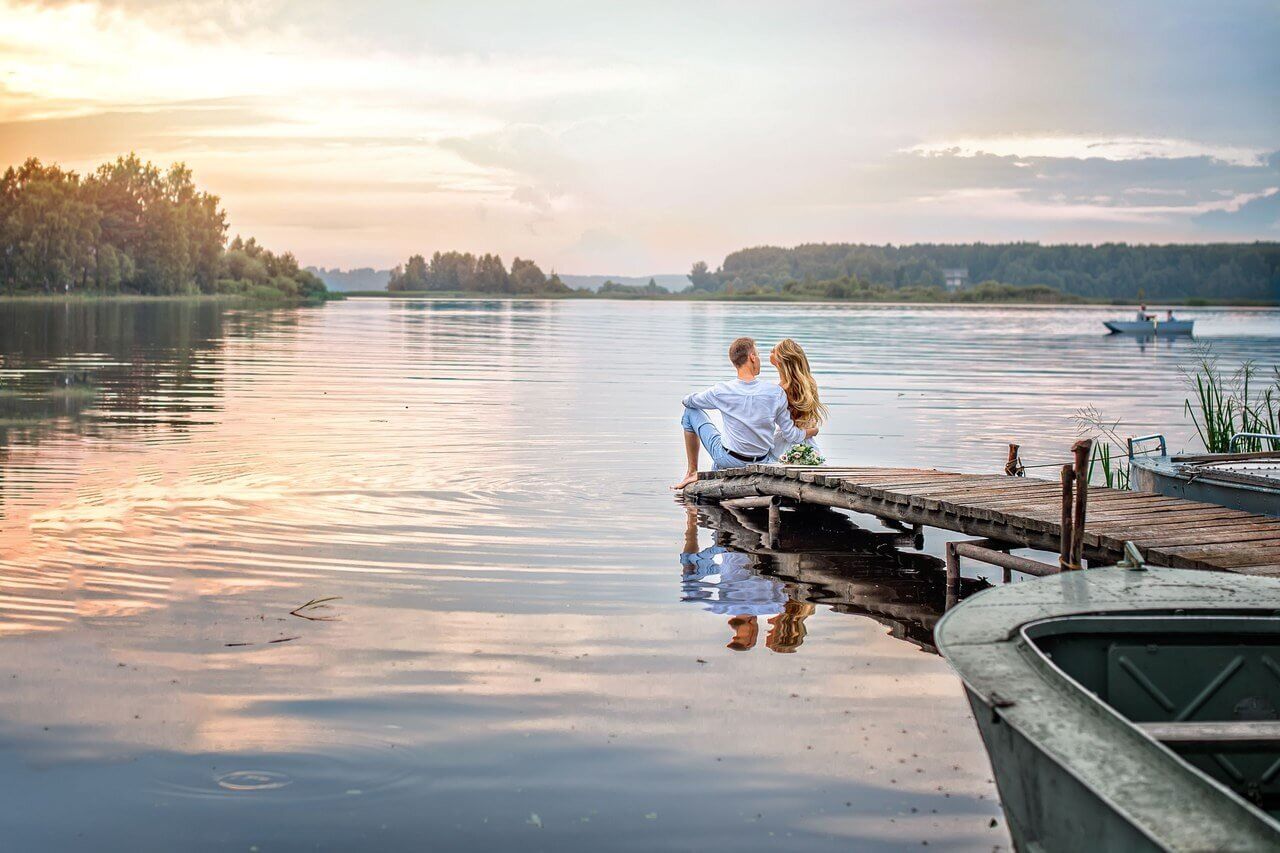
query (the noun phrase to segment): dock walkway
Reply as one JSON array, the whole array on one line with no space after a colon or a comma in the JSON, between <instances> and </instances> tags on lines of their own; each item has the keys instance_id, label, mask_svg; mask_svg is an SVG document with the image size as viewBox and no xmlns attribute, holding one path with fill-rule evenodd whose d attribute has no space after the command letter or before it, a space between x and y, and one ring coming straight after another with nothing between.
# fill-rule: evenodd
<instances>
[{"instance_id":1,"label":"dock walkway","mask_svg":"<svg viewBox=\"0 0 1280 853\"><path fill-rule=\"evenodd\" d=\"M754 465L702 474L684 490L687 497L716 502L764 495L861 512L898 523L947 529L1023 547L1058 551L1061 533L1062 486L1056 481L1001 475L982 475L910 468ZM1090 486L1084 536L1085 556L1092 562L1119 560L1126 540L1134 542L1149 563L1177 568L1207 569L1257 575L1280 576L1280 519L1161 495Z\"/></svg>"}]
</instances>

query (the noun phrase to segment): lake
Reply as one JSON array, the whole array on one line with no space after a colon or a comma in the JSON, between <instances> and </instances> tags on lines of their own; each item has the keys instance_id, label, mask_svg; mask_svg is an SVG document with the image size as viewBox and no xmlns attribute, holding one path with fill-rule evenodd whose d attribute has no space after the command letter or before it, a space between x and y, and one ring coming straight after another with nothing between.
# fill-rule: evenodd
<instances>
[{"instance_id":1,"label":"lake","mask_svg":"<svg viewBox=\"0 0 1280 853\"><path fill-rule=\"evenodd\" d=\"M1164 431L1175 449L1194 445L1181 374L1208 347L1227 369L1253 359L1268 373L1280 362L1280 311L1196 309L1197 339L1146 341L1104 335L1101 320L1129 309L797 305L651 302L350 300L311 310L255 311L215 302L0 303L0 699L0 819L9 849L182 850L408 849L865 850L911 846L951 849L1008 847L996 790L958 681L931 650L929 626L941 607L936 568L947 534L930 531L923 553L831 555L791 571L780 561L736 559L731 519L688 513L666 488L682 473L679 397L731 374L724 351L732 337L797 338L807 349L833 418L818 440L829 461L999 471L1009 441L1021 442L1027 464L1060 464L1077 434L1073 413L1095 405L1127 435Z\"/></svg>"}]
</instances>

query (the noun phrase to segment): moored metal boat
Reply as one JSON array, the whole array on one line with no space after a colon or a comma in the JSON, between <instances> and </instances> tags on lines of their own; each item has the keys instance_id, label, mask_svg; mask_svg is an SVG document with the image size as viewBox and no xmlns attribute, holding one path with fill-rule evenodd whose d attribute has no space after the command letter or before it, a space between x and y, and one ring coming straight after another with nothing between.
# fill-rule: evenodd
<instances>
[{"instance_id":1,"label":"moored metal boat","mask_svg":"<svg viewBox=\"0 0 1280 853\"><path fill-rule=\"evenodd\" d=\"M1119 333L1152 336L1163 336L1188 335L1193 333L1194 320L1169 320L1161 321L1153 319L1145 321L1131 321L1113 320L1103 321L1104 325L1113 334Z\"/></svg>"},{"instance_id":2,"label":"moored metal boat","mask_svg":"<svg viewBox=\"0 0 1280 853\"><path fill-rule=\"evenodd\" d=\"M1014 844L1023 851L1280 850L1280 617L1280 580L1202 571L1113 567L1063 573L983 591L947 613L936 629L937 646L963 680L979 730L989 754Z\"/></svg>"},{"instance_id":3,"label":"moored metal boat","mask_svg":"<svg viewBox=\"0 0 1280 853\"><path fill-rule=\"evenodd\" d=\"M1129 440L1130 484L1133 490L1211 503L1243 511L1280 517L1280 449L1248 453L1169 455L1164 435L1151 435ZM1260 433L1242 433L1233 437L1231 447L1240 446L1238 442L1253 439L1256 446L1270 444L1274 447L1280 442L1280 436ZM1158 442L1157 454L1151 455L1135 452L1135 447L1151 441Z\"/></svg>"}]
</instances>

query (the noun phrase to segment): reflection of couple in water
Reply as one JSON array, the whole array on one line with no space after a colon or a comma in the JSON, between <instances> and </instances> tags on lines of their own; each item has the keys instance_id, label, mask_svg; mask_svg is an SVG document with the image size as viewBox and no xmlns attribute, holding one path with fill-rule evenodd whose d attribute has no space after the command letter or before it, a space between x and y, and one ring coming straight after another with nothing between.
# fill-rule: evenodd
<instances>
[{"instance_id":1,"label":"reflection of couple in water","mask_svg":"<svg viewBox=\"0 0 1280 853\"><path fill-rule=\"evenodd\" d=\"M731 551L716 544L699 551L697 539L697 512L688 506L684 548L680 558L682 570L682 600L700 605L710 612L729 616L728 623L734 634L727 647L736 651L747 651L756 645L759 631L758 616L772 616L767 621L770 627L765 642L766 647L777 653L792 653L802 644L806 635L804 620L814 612L814 605L791 598L784 583L751 571L749 554Z\"/></svg>"},{"instance_id":2,"label":"reflection of couple in water","mask_svg":"<svg viewBox=\"0 0 1280 853\"><path fill-rule=\"evenodd\" d=\"M682 424L687 465L685 477L673 487L677 490L696 480L700 448L705 448L716 470L757 463L776 462L790 449L799 444L817 448L813 441L827 412L818 395L818 389L804 351L793 339L783 339L770 351L769 360L779 373L778 384L760 381L761 363L754 341L745 337L734 340L729 349L729 357L738 377L684 398ZM706 410L719 410L723 423L723 434L707 416Z\"/></svg>"}]
</instances>

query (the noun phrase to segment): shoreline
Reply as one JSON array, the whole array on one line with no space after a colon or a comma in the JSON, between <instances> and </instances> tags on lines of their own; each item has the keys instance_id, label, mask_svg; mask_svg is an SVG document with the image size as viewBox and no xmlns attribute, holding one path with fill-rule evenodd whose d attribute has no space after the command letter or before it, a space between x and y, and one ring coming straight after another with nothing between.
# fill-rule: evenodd
<instances>
[{"instance_id":1,"label":"shoreline","mask_svg":"<svg viewBox=\"0 0 1280 853\"><path fill-rule=\"evenodd\" d=\"M296 300L257 300L238 294L86 294L0 293L0 304L41 303L83 304L105 302L223 302L263 308L287 308L306 307L350 299L378 299L428 301L576 301L722 303L751 304L807 304L839 306L925 307L981 308L986 307L1116 309L1131 308L1139 303L1105 300L1021 301L910 300L874 299L828 299L780 294L776 295L700 293L695 295L682 293L650 295L577 293L567 294L530 294L418 291L329 291L327 299L318 301ZM1280 303L1249 300L1211 302L1184 301L1148 301L1149 310L1169 308L1192 310L1231 308L1240 309L1272 310L1280 308Z\"/></svg>"},{"instance_id":2,"label":"shoreline","mask_svg":"<svg viewBox=\"0 0 1280 853\"><path fill-rule=\"evenodd\" d=\"M26 293L0 294L0 304L35 303L55 303L82 304L108 302L120 303L131 302L223 302L273 308L290 308L317 305L330 301L342 301L347 296L340 292L330 292L325 300L286 299L282 300L259 300L246 295L225 293L169 294L97 294L74 293L62 294Z\"/></svg>"},{"instance_id":3,"label":"shoreline","mask_svg":"<svg viewBox=\"0 0 1280 853\"><path fill-rule=\"evenodd\" d=\"M827 299L780 294L775 296L756 294L729 295L712 293L694 295L681 293L649 295L613 294L527 294L421 291L347 291L341 293L348 299L471 300L476 301L555 301L596 300L630 302L719 302L773 304L782 303L836 305L978 307L1093 308L1127 308L1140 304L1136 302L1116 302L1112 300L1070 300L1047 302L936 300ZM1280 309L1280 303L1249 300L1215 302L1183 301L1147 301L1148 306L1169 307L1180 309L1235 308Z\"/></svg>"}]
</instances>

